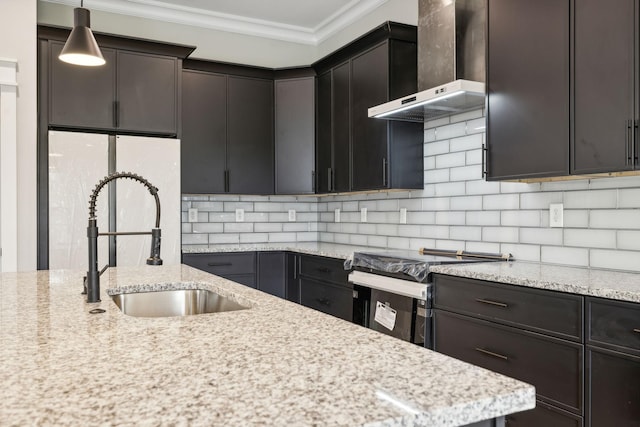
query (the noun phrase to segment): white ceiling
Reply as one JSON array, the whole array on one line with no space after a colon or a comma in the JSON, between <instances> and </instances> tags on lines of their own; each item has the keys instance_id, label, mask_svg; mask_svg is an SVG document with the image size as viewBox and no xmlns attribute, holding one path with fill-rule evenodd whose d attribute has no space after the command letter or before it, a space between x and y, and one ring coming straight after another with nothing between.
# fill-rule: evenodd
<instances>
[{"instance_id":1,"label":"white ceiling","mask_svg":"<svg viewBox=\"0 0 640 427\"><path fill-rule=\"evenodd\" d=\"M84 8L200 27L305 44L316 45L388 1L389 0L85 0ZM80 6L80 0L42 0L76 7Z\"/></svg>"}]
</instances>

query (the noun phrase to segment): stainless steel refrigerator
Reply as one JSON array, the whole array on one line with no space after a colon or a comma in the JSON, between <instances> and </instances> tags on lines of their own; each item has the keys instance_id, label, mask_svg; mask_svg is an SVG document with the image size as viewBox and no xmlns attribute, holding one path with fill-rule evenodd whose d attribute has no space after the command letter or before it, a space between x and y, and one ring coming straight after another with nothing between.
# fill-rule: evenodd
<instances>
[{"instance_id":1,"label":"stainless steel refrigerator","mask_svg":"<svg viewBox=\"0 0 640 427\"><path fill-rule=\"evenodd\" d=\"M132 172L145 178L157 187L161 205L161 257L165 265L180 264L181 201L180 186L180 141L176 139L129 136L120 136L73 132L49 131L49 204L48 208L49 224L49 269L87 269L88 263L86 227L88 219L89 197L96 184L111 172ZM100 192L97 202L97 218L100 232L113 231L150 231L155 223L155 199L145 187L131 180L119 179ZM150 252L151 237L147 235L100 237L98 243L99 267L110 263L120 266L143 265Z\"/></svg>"}]
</instances>

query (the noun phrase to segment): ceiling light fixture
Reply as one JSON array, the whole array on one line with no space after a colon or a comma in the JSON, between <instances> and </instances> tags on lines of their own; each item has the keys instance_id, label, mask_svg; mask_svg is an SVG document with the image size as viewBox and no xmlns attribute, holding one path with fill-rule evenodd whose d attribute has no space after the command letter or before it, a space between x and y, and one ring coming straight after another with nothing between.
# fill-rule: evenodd
<instances>
[{"instance_id":1,"label":"ceiling light fixture","mask_svg":"<svg viewBox=\"0 0 640 427\"><path fill-rule=\"evenodd\" d=\"M81 7L74 9L74 26L59 56L59 60L72 64L84 66L97 66L104 65L106 61L104 59L97 43L90 28L90 10L83 8L83 0L81 0Z\"/></svg>"}]
</instances>

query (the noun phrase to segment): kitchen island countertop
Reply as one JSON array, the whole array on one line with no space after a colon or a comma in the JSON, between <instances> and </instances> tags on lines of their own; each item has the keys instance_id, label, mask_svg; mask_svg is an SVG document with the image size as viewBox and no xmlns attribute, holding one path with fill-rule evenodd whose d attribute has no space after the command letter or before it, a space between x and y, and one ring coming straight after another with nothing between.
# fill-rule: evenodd
<instances>
[{"instance_id":1,"label":"kitchen island countertop","mask_svg":"<svg viewBox=\"0 0 640 427\"><path fill-rule=\"evenodd\" d=\"M144 267L108 269L102 277L102 303L86 304L81 293L82 271L48 271L0 274L0 418L2 425L347 425L390 426L401 425L458 426L533 408L536 394L532 386L456 360L186 266ZM195 287L217 291L251 308L241 311L168 318L139 318L123 315L106 293L182 288ZM105 313L91 314L93 308L105 309Z\"/></svg>"}]
</instances>

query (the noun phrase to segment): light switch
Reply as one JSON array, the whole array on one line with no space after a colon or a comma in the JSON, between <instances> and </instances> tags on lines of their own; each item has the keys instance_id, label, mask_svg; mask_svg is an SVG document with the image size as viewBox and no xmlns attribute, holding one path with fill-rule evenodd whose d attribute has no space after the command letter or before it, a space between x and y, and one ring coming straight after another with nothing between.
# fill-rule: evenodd
<instances>
[{"instance_id":1,"label":"light switch","mask_svg":"<svg viewBox=\"0 0 640 427\"><path fill-rule=\"evenodd\" d=\"M188 211L188 222L197 222L198 218L198 212L197 208L189 208Z\"/></svg>"},{"instance_id":2,"label":"light switch","mask_svg":"<svg viewBox=\"0 0 640 427\"><path fill-rule=\"evenodd\" d=\"M235 212L236 218L236 222L244 222L244 209L236 209Z\"/></svg>"},{"instance_id":3,"label":"light switch","mask_svg":"<svg viewBox=\"0 0 640 427\"><path fill-rule=\"evenodd\" d=\"M289 209L288 212L288 218L289 222L295 222L296 220L296 210L292 209Z\"/></svg>"}]
</instances>

